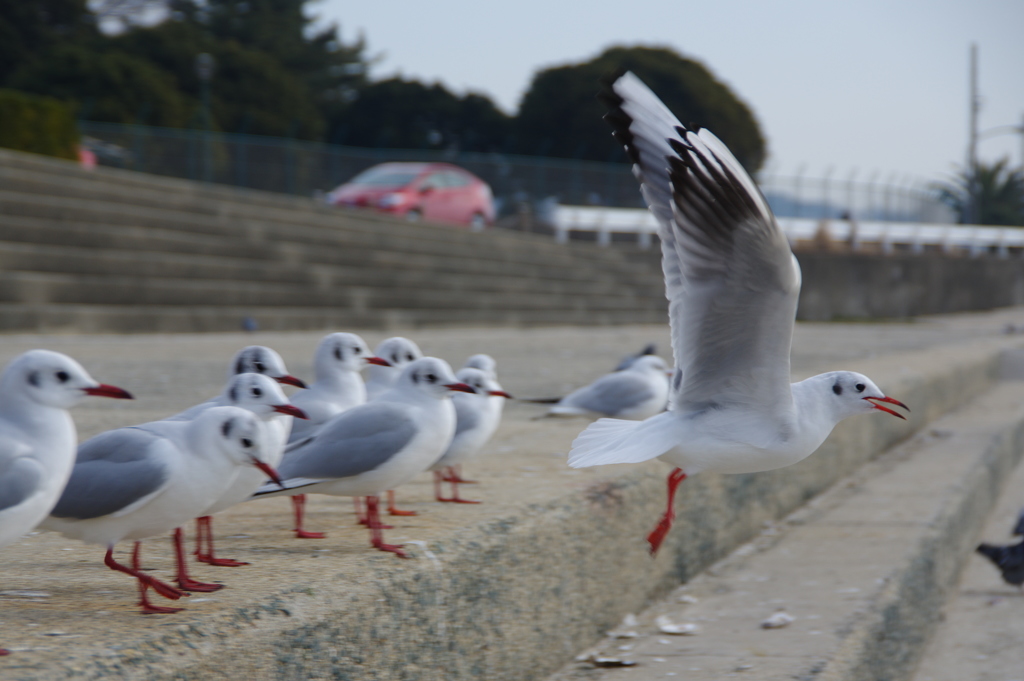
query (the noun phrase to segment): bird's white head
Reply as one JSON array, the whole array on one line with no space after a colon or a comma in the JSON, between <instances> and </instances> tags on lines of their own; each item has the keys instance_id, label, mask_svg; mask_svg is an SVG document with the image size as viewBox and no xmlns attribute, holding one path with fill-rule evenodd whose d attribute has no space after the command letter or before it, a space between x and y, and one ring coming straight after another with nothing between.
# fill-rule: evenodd
<instances>
[{"instance_id":1,"label":"bird's white head","mask_svg":"<svg viewBox=\"0 0 1024 681\"><path fill-rule=\"evenodd\" d=\"M7 395L19 395L37 403L51 407L67 409L75 405L84 397L90 395L124 399L132 399L131 395L122 389L95 381L77 361L63 354L47 350L37 349L24 353L10 362L0 379L1 390Z\"/></svg>"},{"instance_id":2,"label":"bird's white head","mask_svg":"<svg viewBox=\"0 0 1024 681\"><path fill-rule=\"evenodd\" d=\"M288 373L283 360L277 352L270 348L263 346L247 346L238 352L233 359L229 369L229 375L244 373L257 373L266 375L280 383L302 388L306 387L304 382Z\"/></svg>"},{"instance_id":3,"label":"bird's white head","mask_svg":"<svg viewBox=\"0 0 1024 681\"><path fill-rule=\"evenodd\" d=\"M423 357L421 350L413 341L403 337L391 337L379 343L375 350L375 356L384 360L392 367L400 369L412 362Z\"/></svg>"},{"instance_id":4,"label":"bird's white head","mask_svg":"<svg viewBox=\"0 0 1024 681\"><path fill-rule=\"evenodd\" d=\"M490 374L486 371L481 369L469 367L465 367L456 372L456 377L457 381L470 387L476 395L485 398L496 396L498 397L511 398L509 394L500 388L499 384L493 380Z\"/></svg>"},{"instance_id":5,"label":"bird's white head","mask_svg":"<svg viewBox=\"0 0 1024 681\"><path fill-rule=\"evenodd\" d=\"M825 392L825 399L829 401L832 410L840 420L853 415L878 411L887 413L902 419L907 418L885 404L893 405L909 411L908 407L901 402L885 395L869 378L860 373L845 371L838 371L822 375L822 388Z\"/></svg>"},{"instance_id":6,"label":"bird's white head","mask_svg":"<svg viewBox=\"0 0 1024 681\"><path fill-rule=\"evenodd\" d=\"M475 389L458 381L448 363L443 360L432 357L425 357L414 361L404 368L396 383L396 387L400 385L420 393L430 394L438 398L449 397L453 391L473 393Z\"/></svg>"},{"instance_id":7,"label":"bird's white head","mask_svg":"<svg viewBox=\"0 0 1024 681\"><path fill-rule=\"evenodd\" d=\"M308 417L303 411L292 405L277 382L265 375L254 373L242 373L234 376L230 379L223 394L227 405L240 407L262 417L266 417L276 413L281 413L304 419Z\"/></svg>"},{"instance_id":8,"label":"bird's white head","mask_svg":"<svg viewBox=\"0 0 1024 681\"><path fill-rule=\"evenodd\" d=\"M360 336L350 333L339 332L329 334L322 339L315 353L314 362L318 381L324 376L331 375L340 371L357 372L369 363L383 365L390 365L371 354L368 346Z\"/></svg>"},{"instance_id":9,"label":"bird's white head","mask_svg":"<svg viewBox=\"0 0 1024 681\"><path fill-rule=\"evenodd\" d=\"M468 358L462 368L472 368L481 370L492 379L496 379L496 362L490 355L484 354L475 354Z\"/></svg>"},{"instance_id":10,"label":"bird's white head","mask_svg":"<svg viewBox=\"0 0 1024 681\"><path fill-rule=\"evenodd\" d=\"M209 409L203 412L189 424L189 435L198 450L208 455L223 456L240 466L255 466L280 485L280 479L275 470L264 461L264 454L267 443L267 436L264 426L255 414L248 410L232 406L223 406Z\"/></svg>"},{"instance_id":11,"label":"bird's white head","mask_svg":"<svg viewBox=\"0 0 1024 681\"><path fill-rule=\"evenodd\" d=\"M635 359L624 371L648 372L654 373L664 376L672 375L664 360L656 355L644 355Z\"/></svg>"}]
</instances>

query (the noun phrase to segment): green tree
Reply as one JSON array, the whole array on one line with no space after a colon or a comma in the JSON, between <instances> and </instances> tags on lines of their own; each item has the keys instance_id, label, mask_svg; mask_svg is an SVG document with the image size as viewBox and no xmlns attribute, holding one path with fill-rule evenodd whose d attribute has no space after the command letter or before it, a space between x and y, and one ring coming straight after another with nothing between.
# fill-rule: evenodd
<instances>
[{"instance_id":1,"label":"green tree","mask_svg":"<svg viewBox=\"0 0 1024 681\"><path fill-rule=\"evenodd\" d=\"M394 78L366 85L356 100L332 121L333 132L328 137L333 142L357 146L404 148L457 148L464 151L488 151L501 150L508 134L510 119L485 96L471 93L461 97L452 93L440 84L426 85L417 81Z\"/></svg>"},{"instance_id":2,"label":"green tree","mask_svg":"<svg viewBox=\"0 0 1024 681\"><path fill-rule=\"evenodd\" d=\"M638 47L612 47L592 60L582 63L550 68L537 73L523 99L516 122L517 149L522 153L604 161L624 159L621 148L611 137L607 124L601 119L605 109L596 99L600 78L620 68L632 71L648 85L683 122L707 127L725 143L749 172L757 172L766 158L766 144L753 113L727 86L718 81L706 67L697 61L683 57L669 48Z\"/></svg>"},{"instance_id":3,"label":"green tree","mask_svg":"<svg viewBox=\"0 0 1024 681\"><path fill-rule=\"evenodd\" d=\"M4 85L20 69L44 59L56 45L94 36L96 32L92 16L86 8L86 0L0 0L0 86Z\"/></svg>"},{"instance_id":4,"label":"green tree","mask_svg":"<svg viewBox=\"0 0 1024 681\"><path fill-rule=\"evenodd\" d=\"M963 168L951 181L936 185L941 200L956 211L961 222L971 221L977 224L994 225L1013 225L1024 226L1024 174L1019 170L1010 170L1008 157L991 164L979 163L973 183L970 172ZM971 210L972 193L974 198L973 210Z\"/></svg>"}]
</instances>

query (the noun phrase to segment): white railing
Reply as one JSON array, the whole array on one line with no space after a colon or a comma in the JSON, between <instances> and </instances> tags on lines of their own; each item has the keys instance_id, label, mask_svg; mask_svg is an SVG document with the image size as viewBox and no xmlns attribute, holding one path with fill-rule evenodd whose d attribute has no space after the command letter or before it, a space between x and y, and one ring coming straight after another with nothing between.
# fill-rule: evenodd
<instances>
[{"instance_id":1,"label":"white railing","mask_svg":"<svg viewBox=\"0 0 1024 681\"><path fill-rule=\"evenodd\" d=\"M975 255L991 250L1006 258L1011 248L1024 250L1024 228L987 226L874 221L826 220L803 218L778 218L779 224L793 245L825 239L834 243L845 243L853 251L861 250L866 244L875 244L885 253L891 253L898 245L916 253L924 251L926 247L936 247L945 252L963 250ZM657 234L657 224L652 214L644 209L633 209L560 205L555 207L552 218L556 241L566 244L571 231L596 232L598 244L606 246L611 243L612 234L635 234L640 248L649 248L652 234Z\"/></svg>"}]
</instances>

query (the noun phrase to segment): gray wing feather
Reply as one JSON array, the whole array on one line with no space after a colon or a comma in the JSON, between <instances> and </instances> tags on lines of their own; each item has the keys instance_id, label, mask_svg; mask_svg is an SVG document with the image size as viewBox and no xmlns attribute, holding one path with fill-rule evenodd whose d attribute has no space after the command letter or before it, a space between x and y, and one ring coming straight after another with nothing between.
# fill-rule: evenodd
<instances>
[{"instance_id":1,"label":"gray wing feather","mask_svg":"<svg viewBox=\"0 0 1024 681\"><path fill-rule=\"evenodd\" d=\"M634 169L649 207L658 220L677 374L672 386L676 392L675 409L700 409L716 403L755 403L763 409L786 409L791 402L789 361L792 329L800 286L799 268L760 191L725 146L707 131L685 130L656 96L631 73L612 82L603 98L611 109L607 117L634 164Z\"/></svg>"},{"instance_id":2,"label":"gray wing feather","mask_svg":"<svg viewBox=\"0 0 1024 681\"><path fill-rule=\"evenodd\" d=\"M112 514L156 491L166 482L170 472L162 462L150 455L150 448L162 438L156 434L140 428L128 427L102 433L79 446L75 465L68 483L51 515L60 518L89 519Z\"/></svg>"},{"instance_id":3,"label":"gray wing feather","mask_svg":"<svg viewBox=\"0 0 1024 681\"><path fill-rule=\"evenodd\" d=\"M411 416L397 404L382 402L373 402L348 410L329 422L304 444L290 451L278 471L282 478L335 479L354 476L377 468L405 447L417 433L417 428Z\"/></svg>"},{"instance_id":4,"label":"gray wing feather","mask_svg":"<svg viewBox=\"0 0 1024 681\"><path fill-rule=\"evenodd\" d=\"M16 506L32 496L39 488L43 480L43 469L36 460L25 456L6 461L6 465L0 466L0 511Z\"/></svg>"},{"instance_id":5,"label":"gray wing feather","mask_svg":"<svg viewBox=\"0 0 1024 681\"><path fill-rule=\"evenodd\" d=\"M654 391L650 384L644 377L624 372L617 372L603 377L588 386L572 393L562 400L563 404L582 408L594 412L612 416L654 397Z\"/></svg>"}]
</instances>

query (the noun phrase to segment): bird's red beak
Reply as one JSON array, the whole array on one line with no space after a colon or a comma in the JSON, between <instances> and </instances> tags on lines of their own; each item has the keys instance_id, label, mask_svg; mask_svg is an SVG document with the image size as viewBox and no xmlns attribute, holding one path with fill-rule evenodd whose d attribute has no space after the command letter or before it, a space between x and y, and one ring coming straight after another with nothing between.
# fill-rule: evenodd
<instances>
[{"instance_id":1,"label":"bird's red beak","mask_svg":"<svg viewBox=\"0 0 1024 681\"><path fill-rule=\"evenodd\" d=\"M259 460L253 459L253 464L264 473L275 483L281 488L285 488L281 479L275 469L265 462Z\"/></svg>"},{"instance_id":2,"label":"bird's red beak","mask_svg":"<svg viewBox=\"0 0 1024 681\"><path fill-rule=\"evenodd\" d=\"M509 399L513 399L513 396L506 392L502 390L492 390L494 391L489 391L489 395L503 397Z\"/></svg>"},{"instance_id":3,"label":"bird's red beak","mask_svg":"<svg viewBox=\"0 0 1024 681\"><path fill-rule=\"evenodd\" d=\"M876 403L881 402L892 404L900 407L910 412L909 408L901 402L890 397L884 396L886 397L868 397L862 398L872 404L875 409L882 411L902 419L906 420L906 417L901 414L881 405Z\"/></svg>"},{"instance_id":4,"label":"bird's red beak","mask_svg":"<svg viewBox=\"0 0 1024 681\"><path fill-rule=\"evenodd\" d=\"M274 405L273 410L279 413L290 415L294 417L308 420L308 415L300 409L290 404L284 405Z\"/></svg>"},{"instance_id":5,"label":"bird's red beak","mask_svg":"<svg viewBox=\"0 0 1024 681\"><path fill-rule=\"evenodd\" d=\"M445 387L452 391L457 391L475 394L476 392L472 387L464 383L453 383L451 384L446 384Z\"/></svg>"},{"instance_id":6,"label":"bird's red beak","mask_svg":"<svg viewBox=\"0 0 1024 681\"><path fill-rule=\"evenodd\" d=\"M366 358L367 363L376 365L389 367L393 365L385 359L375 356L371 356Z\"/></svg>"},{"instance_id":7,"label":"bird's red beak","mask_svg":"<svg viewBox=\"0 0 1024 681\"><path fill-rule=\"evenodd\" d=\"M86 394L93 396L98 396L119 399L133 399L133 396L128 392L120 388L107 384L99 384L98 386L83 389Z\"/></svg>"},{"instance_id":8,"label":"bird's red beak","mask_svg":"<svg viewBox=\"0 0 1024 681\"><path fill-rule=\"evenodd\" d=\"M283 375L285 376L275 377L273 379L282 384L292 385L293 386L304 389L308 386L301 380L291 375Z\"/></svg>"}]
</instances>

